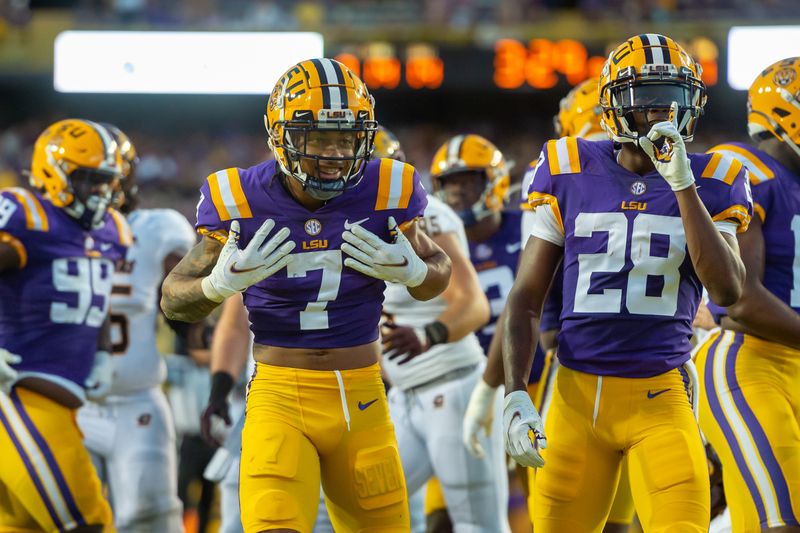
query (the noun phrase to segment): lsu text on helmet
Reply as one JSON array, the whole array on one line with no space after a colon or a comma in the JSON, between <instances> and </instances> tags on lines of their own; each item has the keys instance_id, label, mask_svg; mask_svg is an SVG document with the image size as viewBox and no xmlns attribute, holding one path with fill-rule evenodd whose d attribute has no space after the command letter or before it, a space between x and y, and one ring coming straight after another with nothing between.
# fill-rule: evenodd
<instances>
[{"instance_id":1,"label":"lsu text on helmet","mask_svg":"<svg viewBox=\"0 0 800 533\"><path fill-rule=\"evenodd\" d=\"M642 34L630 38L621 44L610 54L603 67L598 85L600 105L602 109L601 124L614 140L620 142L634 142L640 136L646 135L648 131L635 131L634 113L668 109L673 101L678 104L677 119L678 130L686 142L692 141L698 117L702 114L706 99L705 85L701 80L702 68L686 51L671 38L657 34Z\"/></svg>"},{"instance_id":2,"label":"lsu text on helmet","mask_svg":"<svg viewBox=\"0 0 800 533\"><path fill-rule=\"evenodd\" d=\"M110 132L100 124L83 119L65 119L52 124L39 135L34 146L29 182L56 206L62 208L88 230L101 226L106 210L111 203L113 191L122 173L122 159L116 142Z\"/></svg>"},{"instance_id":3,"label":"lsu text on helmet","mask_svg":"<svg viewBox=\"0 0 800 533\"><path fill-rule=\"evenodd\" d=\"M492 213L502 211L507 198L510 181L509 166L500 150L488 140L475 134L453 136L435 152L430 172L434 192L445 201L443 190L443 181L460 173L471 172L483 173L485 187L479 199L468 209L457 212L466 226L472 225Z\"/></svg>"},{"instance_id":4,"label":"lsu text on helmet","mask_svg":"<svg viewBox=\"0 0 800 533\"><path fill-rule=\"evenodd\" d=\"M277 82L268 101L264 124L269 134L268 143L282 171L300 182L307 193L318 200L326 200L338 195L359 182L372 150L377 124L374 118L374 101L363 81L344 65L332 59L318 58L303 61L290 68ZM313 154L308 151L310 133L329 132L342 134L342 138L352 138L352 144L346 148L322 154ZM343 166L336 179L322 179L321 164ZM305 172L301 166L302 160L312 161L315 173Z\"/></svg>"},{"instance_id":5,"label":"lsu text on helmet","mask_svg":"<svg viewBox=\"0 0 800 533\"><path fill-rule=\"evenodd\" d=\"M761 72L748 90L748 130L751 137L756 141L773 136L785 142L800 158L800 57L792 57L774 63Z\"/></svg>"},{"instance_id":6,"label":"lsu text on helmet","mask_svg":"<svg viewBox=\"0 0 800 533\"><path fill-rule=\"evenodd\" d=\"M598 78L591 78L574 87L560 102L559 112L554 118L554 126L557 137L570 136L579 137L591 140L607 140L608 136L602 128L600 122L602 111L599 103L598 88Z\"/></svg>"}]
</instances>

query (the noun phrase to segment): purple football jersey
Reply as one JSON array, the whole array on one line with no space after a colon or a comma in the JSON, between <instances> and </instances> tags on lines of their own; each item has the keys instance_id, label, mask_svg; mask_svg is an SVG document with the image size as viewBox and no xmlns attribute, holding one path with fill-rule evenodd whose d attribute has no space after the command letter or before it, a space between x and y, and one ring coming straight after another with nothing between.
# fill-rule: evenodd
<instances>
[{"instance_id":1,"label":"purple football jersey","mask_svg":"<svg viewBox=\"0 0 800 533\"><path fill-rule=\"evenodd\" d=\"M737 159L748 168L755 213L761 218L765 250L763 284L769 291L796 311L800 313L800 175L795 174L764 152L746 144L734 142L713 147L709 152L724 154ZM720 314L721 310L715 306L712 310Z\"/></svg>"},{"instance_id":2,"label":"purple football jersey","mask_svg":"<svg viewBox=\"0 0 800 533\"><path fill-rule=\"evenodd\" d=\"M0 273L0 346L22 357L22 362L13 367L20 372L33 372L59 376L82 386L91 369L97 347L98 333L107 315L115 262L124 259L129 233L125 220L118 221L110 214L106 214L106 228L97 236L85 230L71 217L38 194L19 188L0 191L0 232L10 236L23 257L23 268Z\"/></svg>"},{"instance_id":3,"label":"purple football jersey","mask_svg":"<svg viewBox=\"0 0 800 533\"><path fill-rule=\"evenodd\" d=\"M655 171L642 177L617 165L612 141L591 142L581 139L563 138L546 145L539 160L529 196L532 207L549 203L564 231L562 327L559 336L559 361L569 368L593 374L629 377L650 377L674 369L689 359L692 324L702 289L687 251L686 240L676 198L666 181ZM705 154L689 154L699 196L713 219L734 221L742 232L748 225L752 207L746 172L740 163L730 158L719 159Z\"/></svg>"},{"instance_id":4,"label":"purple football jersey","mask_svg":"<svg viewBox=\"0 0 800 533\"><path fill-rule=\"evenodd\" d=\"M231 220L238 219L241 226L240 247L244 247L267 218L274 219L276 229L287 227L296 246L287 268L248 288L244 294L255 342L260 344L296 348L335 348L361 345L377 339L385 283L343 266L346 255L340 251L343 231L357 224L389 242L388 217L393 216L399 225L422 216L427 202L426 193L414 168L407 164L388 159L368 161L361 182L315 211L310 211L294 200L281 182L275 161L268 161L247 169L227 169L211 175L201 189L201 199L198 205L196 229L202 234L220 238L228 232Z\"/></svg>"}]
</instances>

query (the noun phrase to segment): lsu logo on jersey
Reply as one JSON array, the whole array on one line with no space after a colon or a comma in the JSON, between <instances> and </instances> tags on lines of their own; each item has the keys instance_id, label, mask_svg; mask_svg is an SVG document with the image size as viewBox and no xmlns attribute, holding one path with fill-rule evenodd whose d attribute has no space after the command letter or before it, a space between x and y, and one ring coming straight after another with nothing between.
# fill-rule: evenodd
<instances>
[{"instance_id":1,"label":"lsu logo on jersey","mask_svg":"<svg viewBox=\"0 0 800 533\"><path fill-rule=\"evenodd\" d=\"M306 250L310 250L325 249L328 247L328 239L314 239L316 240L306 241L302 241L302 249Z\"/></svg>"}]
</instances>

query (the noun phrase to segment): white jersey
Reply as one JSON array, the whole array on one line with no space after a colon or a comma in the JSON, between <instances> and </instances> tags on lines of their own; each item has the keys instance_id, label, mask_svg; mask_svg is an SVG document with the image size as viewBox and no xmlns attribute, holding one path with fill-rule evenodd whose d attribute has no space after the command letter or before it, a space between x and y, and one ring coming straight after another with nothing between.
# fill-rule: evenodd
<instances>
[{"instance_id":1,"label":"white jersey","mask_svg":"<svg viewBox=\"0 0 800 533\"><path fill-rule=\"evenodd\" d=\"M114 370L115 374L111 394L125 394L159 385L166 378L166 368L156 346L156 324L159 311L159 289L164 276L164 259L171 254L184 255L195 245L196 235L190 223L179 212L169 209L146 209L133 211L128 218L134 237L134 244L129 249L124 266L115 272L111 300L111 316Z\"/></svg>"},{"instance_id":2,"label":"white jersey","mask_svg":"<svg viewBox=\"0 0 800 533\"><path fill-rule=\"evenodd\" d=\"M382 365L392 384L404 390L429 382L444 374L457 369L479 363L485 358L476 335L470 334L455 342L437 345L403 365L396 364L402 357L391 360L384 357ZM447 303L441 295L427 301L418 301L411 296L405 286L401 284L387 283L383 310L392 316L396 324L421 328L437 319L445 310ZM428 202L421 225L429 235L452 232L456 234L465 254L469 255L469 247L462 221L452 209L436 197L428 196Z\"/></svg>"}]
</instances>

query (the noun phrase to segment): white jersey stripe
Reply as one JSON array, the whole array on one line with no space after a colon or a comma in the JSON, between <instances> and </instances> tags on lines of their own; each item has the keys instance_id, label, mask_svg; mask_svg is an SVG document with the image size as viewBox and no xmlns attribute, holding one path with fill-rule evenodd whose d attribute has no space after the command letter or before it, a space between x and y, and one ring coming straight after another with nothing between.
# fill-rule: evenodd
<instances>
[{"instance_id":1,"label":"white jersey stripe","mask_svg":"<svg viewBox=\"0 0 800 533\"><path fill-rule=\"evenodd\" d=\"M227 209L229 214L232 219L237 219L241 218L241 214L238 209L237 204L232 192L230 182L226 170L221 170L216 172L220 193L226 209Z\"/></svg>"},{"instance_id":2,"label":"white jersey stripe","mask_svg":"<svg viewBox=\"0 0 800 533\"><path fill-rule=\"evenodd\" d=\"M734 159L721 154L722 155L721 159L714 172L712 178L723 181L730 169L732 164L734 163Z\"/></svg>"},{"instance_id":3,"label":"white jersey stripe","mask_svg":"<svg viewBox=\"0 0 800 533\"><path fill-rule=\"evenodd\" d=\"M37 201L28 190L20 188L14 188L14 191L21 195L27 207L27 212L30 214L33 225L31 229L40 230L40 231L44 229L44 225L36 205Z\"/></svg>"},{"instance_id":4,"label":"white jersey stripe","mask_svg":"<svg viewBox=\"0 0 800 533\"><path fill-rule=\"evenodd\" d=\"M765 173L755 165L754 165L750 159L743 155L729 150L713 150L717 153L720 153L739 161L744 165L754 178L755 183L760 183L769 179Z\"/></svg>"},{"instance_id":5,"label":"white jersey stripe","mask_svg":"<svg viewBox=\"0 0 800 533\"><path fill-rule=\"evenodd\" d=\"M389 197L387 207L389 209L398 209L402 193L403 180L402 175L404 168L404 163L398 161L392 160Z\"/></svg>"},{"instance_id":6,"label":"white jersey stripe","mask_svg":"<svg viewBox=\"0 0 800 533\"><path fill-rule=\"evenodd\" d=\"M570 159L567 144L568 137L563 137L557 140L556 145L557 161L560 173L570 174L571 172Z\"/></svg>"}]
</instances>

